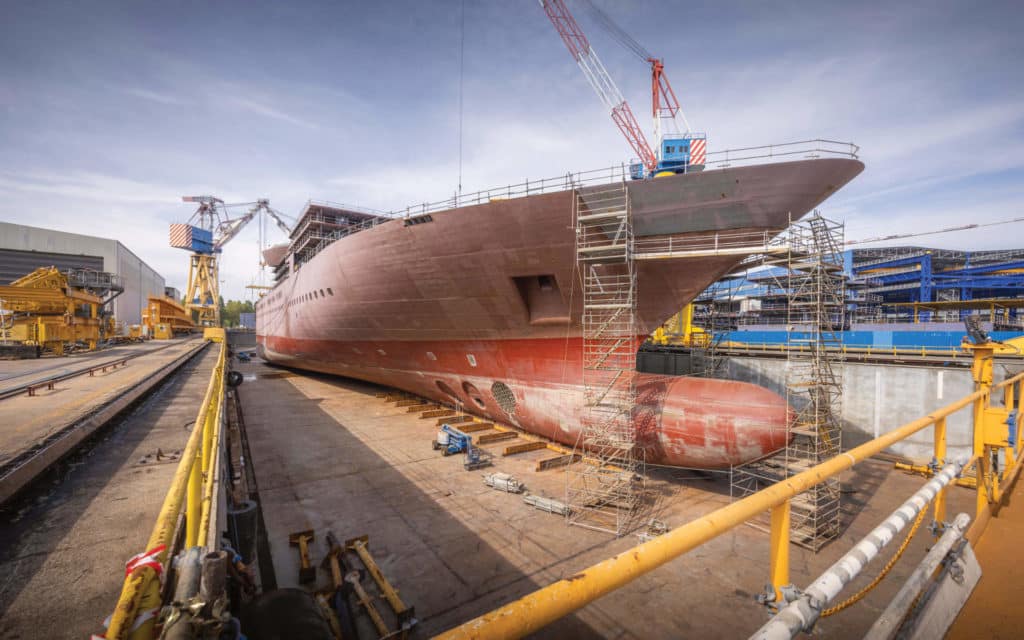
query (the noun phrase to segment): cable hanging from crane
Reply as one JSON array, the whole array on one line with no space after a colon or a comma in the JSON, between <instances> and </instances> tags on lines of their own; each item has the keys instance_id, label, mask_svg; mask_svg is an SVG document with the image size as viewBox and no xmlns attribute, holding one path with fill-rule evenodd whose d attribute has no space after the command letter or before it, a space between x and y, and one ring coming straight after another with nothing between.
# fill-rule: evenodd
<instances>
[{"instance_id":1,"label":"cable hanging from crane","mask_svg":"<svg viewBox=\"0 0 1024 640\"><path fill-rule=\"evenodd\" d=\"M1015 218L987 223L977 223L944 228L938 230L926 231L903 234L894 234L858 240L845 241L845 245L855 245L914 237L932 235L969 230L987 227L1020 222L1024 222L1024 216Z\"/></svg>"},{"instance_id":2,"label":"cable hanging from crane","mask_svg":"<svg viewBox=\"0 0 1024 640\"><path fill-rule=\"evenodd\" d=\"M645 62L654 57L652 53L645 48L616 23L602 10L593 3L592 0L580 0L587 7L595 18L608 34L625 48L631 51L640 59Z\"/></svg>"}]
</instances>

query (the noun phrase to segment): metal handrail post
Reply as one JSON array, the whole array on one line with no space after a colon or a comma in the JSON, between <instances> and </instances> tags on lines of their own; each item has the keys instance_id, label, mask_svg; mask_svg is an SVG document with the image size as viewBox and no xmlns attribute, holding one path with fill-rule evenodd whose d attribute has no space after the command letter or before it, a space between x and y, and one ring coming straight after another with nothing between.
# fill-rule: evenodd
<instances>
[{"instance_id":1,"label":"metal handrail post","mask_svg":"<svg viewBox=\"0 0 1024 640\"><path fill-rule=\"evenodd\" d=\"M811 630L828 604L834 600L842 589L856 578L864 567L888 545L902 529L909 525L938 493L940 489L954 480L966 463L966 459L962 458L946 466L889 516L886 520L858 542L855 546L815 580L800 596L789 604L750 637L759 640L789 640L801 632Z\"/></svg>"},{"instance_id":2,"label":"metal handrail post","mask_svg":"<svg viewBox=\"0 0 1024 640\"><path fill-rule=\"evenodd\" d=\"M934 463L940 466L945 464L947 447L947 432L946 428L947 422L945 417L936 420L934 428ZM944 523L946 518L946 496L948 487L943 487L935 498L934 507L934 521L937 523ZM937 537L941 533L938 527L935 527L935 534Z\"/></svg>"},{"instance_id":3,"label":"metal handrail post","mask_svg":"<svg viewBox=\"0 0 1024 640\"><path fill-rule=\"evenodd\" d=\"M212 376L190 435L148 541L146 552L153 552L154 559L163 566L169 557L169 550L182 509L190 492L190 483L197 459L201 454L203 425L216 391L216 377ZM161 603L158 574L150 564L144 563L134 570L125 578L123 587L105 636L111 640L152 638L155 618L146 621L133 629L140 611L145 612L159 607ZM221 343L222 357L226 346ZM156 552L161 546L163 551Z\"/></svg>"},{"instance_id":4,"label":"metal handrail post","mask_svg":"<svg viewBox=\"0 0 1024 640\"><path fill-rule=\"evenodd\" d=\"M982 391L976 391L928 415L903 425L883 435L758 492L594 565L438 635L439 638L513 638L525 636L611 592L779 504L930 426L938 419L963 409L983 395Z\"/></svg>"},{"instance_id":5,"label":"metal handrail post","mask_svg":"<svg viewBox=\"0 0 1024 640\"><path fill-rule=\"evenodd\" d=\"M775 593L775 602L785 602L781 589L790 584L789 573L789 558L791 511L791 500L787 500L771 508L770 525L770 581Z\"/></svg>"}]
</instances>

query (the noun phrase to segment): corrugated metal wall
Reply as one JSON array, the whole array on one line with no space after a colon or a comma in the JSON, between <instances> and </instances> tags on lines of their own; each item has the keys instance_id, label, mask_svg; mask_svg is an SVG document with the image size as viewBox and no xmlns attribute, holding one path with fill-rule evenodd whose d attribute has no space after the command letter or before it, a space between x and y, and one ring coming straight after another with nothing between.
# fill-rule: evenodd
<instances>
[{"instance_id":1,"label":"corrugated metal wall","mask_svg":"<svg viewBox=\"0 0 1024 640\"><path fill-rule=\"evenodd\" d=\"M40 267L54 266L61 270L83 268L104 271L104 262L102 257L98 256L79 255L34 251L23 251L0 248L0 284L8 284Z\"/></svg>"}]
</instances>

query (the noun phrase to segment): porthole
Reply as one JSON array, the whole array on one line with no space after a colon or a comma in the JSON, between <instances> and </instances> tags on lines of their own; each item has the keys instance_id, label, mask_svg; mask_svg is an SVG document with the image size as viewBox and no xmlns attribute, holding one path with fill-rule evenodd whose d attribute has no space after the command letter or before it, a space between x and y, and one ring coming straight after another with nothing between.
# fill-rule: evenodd
<instances>
[{"instance_id":1,"label":"porthole","mask_svg":"<svg viewBox=\"0 0 1024 640\"><path fill-rule=\"evenodd\" d=\"M510 387L502 382L497 381L492 384L491 391L492 396L499 407L511 416L514 414L516 407L516 399Z\"/></svg>"},{"instance_id":2,"label":"porthole","mask_svg":"<svg viewBox=\"0 0 1024 640\"><path fill-rule=\"evenodd\" d=\"M456 400L461 402L461 400L454 390L443 381L437 380L435 383L439 390L443 393L447 395Z\"/></svg>"},{"instance_id":3,"label":"porthole","mask_svg":"<svg viewBox=\"0 0 1024 640\"><path fill-rule=\"evenodd\" d=\"M477 387L476 387L471 383L467 382L463 382L462 387L467 396L477 405L482 409L486 407L482 394Z\"/></svg>"}]
</instances>

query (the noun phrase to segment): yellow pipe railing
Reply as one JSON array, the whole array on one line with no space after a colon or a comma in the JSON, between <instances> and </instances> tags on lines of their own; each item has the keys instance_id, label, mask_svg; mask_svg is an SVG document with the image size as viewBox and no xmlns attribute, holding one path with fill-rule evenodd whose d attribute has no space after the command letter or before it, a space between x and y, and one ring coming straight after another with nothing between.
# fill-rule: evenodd
<instances>
[{"instance_id":1,"label":"yellow pipe railing","mask_svg":"<svg viewBox=\"0 0 1024 640\"><path fill-rule=\"evenodd\" d=\"M991 383L991 353L982 348L974 348L975 363L988 361L987 382L980 364L975 367L976 391L926 416L905 424L884 435L832 458L805 471L630 549L441 634L437 638L518 638L534 632L768 510L772 511L771 552L771 579L775 590L788 583L788 502L797 495L930 426L936 426L935 453L945 456L946 417L971 405L974 410L975 423L974 457L978 461L978 488L975 541L983 529L998 491L999 476L989 476L997 490L986 490L983 461L991 447L1008 448L1007 460L1019 460L1021 447L1019 423L1013 448L1006 438L999 440L991 422L998 419L999 411L989 406L993 388L1008 388L1005 397L1021 406L1019 389L1024 372L994 387ZM1012 479L1022 466L1015 464L1004 469L1003 479ZM1004 413L1012 407L1003 406Z\"/></svg>"},{"instance_id":2,"label":"yellow pipe railing","mask_svg":"<svg viewBox=\"0 0 1024 640\"><path fill-rule=\"evenodd\" d=\"M146 553L159 566L166 566L183 505L185 514L185 543L188 548L206 539L202 514L206 515L205 527L208 527L209 509L207 498L212 489L213 465L217 464L217 455L226 369L226 346L221 335L219 355L191 432L147 544ZM153 563L145 562L128 572L105 637L109 639L149 640L154 637L156 615L162 603L159 575Z\"/></svg>"}]
</instances>

